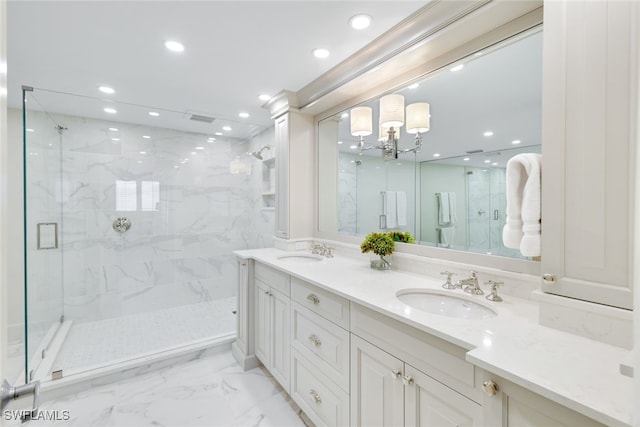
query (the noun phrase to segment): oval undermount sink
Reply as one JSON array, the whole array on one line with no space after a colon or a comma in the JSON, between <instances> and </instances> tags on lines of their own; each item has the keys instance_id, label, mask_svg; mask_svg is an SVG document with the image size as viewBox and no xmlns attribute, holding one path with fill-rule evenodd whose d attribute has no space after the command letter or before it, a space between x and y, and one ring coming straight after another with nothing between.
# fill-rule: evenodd
<instances>
[{"instance_id":1,"label":"oval undermount sink","mask_svg":"<svg viewBox=\"0 0 640 427\"><path fill-rule=\"evenodd\" d=\"M302 253L289 253L282 255L278 256L277 259L283 261L297 263L312 263L321 261L323 258L322 256L314 254Z\"/></svg>"},{"instance_id":2,"label":"oval undermount sink","mask_svg":"<svg viewBox=\"0 0 640 427\"><path fill-rule=\"evenodd\" d=\"M445 291L421 289L406 289L397 292L396 296L399 300L408 305L419 310L434 314L456 318L475 319L484 319L496 316L497 312L485 305L472 300L473 296L460 295L452 294Z\"/></svg>"}]
</instances>

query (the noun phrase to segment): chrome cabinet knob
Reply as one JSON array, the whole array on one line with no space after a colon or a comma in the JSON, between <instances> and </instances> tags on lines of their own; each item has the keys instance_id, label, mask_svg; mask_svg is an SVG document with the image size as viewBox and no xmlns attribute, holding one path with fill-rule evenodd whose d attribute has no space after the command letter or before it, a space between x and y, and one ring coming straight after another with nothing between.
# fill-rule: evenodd
<instances>
[{"instance_id":1,"label":"chrome cabinet knob","mask_svg":"<svg viewBox=\"0 0 640 427\"><path fill-rule=\"evenodd\" d=\"M410 376L405 375L403 378L403 384L406 386L412 385L414 382L413 378Z\"/></svg>"},{"instance_id":2,"label":"chrome cabinet knob","mask_svg":"<svg viewBox=\"0 0 640 427\"><path fill-rule=\"evenodd\" d=\"M395 379L399 379L402 375L401 371L399 370L392 370L392 375L393 375Z\"/></svg>"},{"instance_id":3,"label":"chrome cabinet knob","mask_svg":"<svg viewBox=\"0 0 640 427\"><path fill-rule=\"evenodd\" d=\"M488 380L483 382L482 387L486 394L490 396L492 396L498 393L499 389L498 385L492 380Z\"/></svg>"},{"instance_id":4,"label":"chrome cabinet knob","mask_svg":"<svg viewBox=\"0 0 640 427\"><path fill-rule=\"evenodd\" d=\"M557 278L556 277L554 274L547 273L543 275L543 280L545 284L552 284L556 283Z\"/></svg>"},{"instance_id":5,"label":"chrome cabinet knob","mask_svg":"<svg viewBox=\"0 0 640 427\"><path fill-rule=\"evenodd\" d=\"M313 294L309 294L307 297L308 300L315 305L319 304L320 300L320 299L317 295Z\"/></svg>"},{"instance_id":6,"label":"chrome cabinet knob","mask_svg":"<svg viewBox=\"0 0 640 427\"><path fill-rule=\"evenodd\" d=\"M316 347L320 347L322 343L318 336L314 334L313 334L308 337L308 338Z\"/></svg>"},{"instance_id":7,"label":"chrome cabinet knob","mask_svg":"<svg viewBox=\"0 0 640 427\"><path fill-rule=\"evenodd\" d=\"M322 401L321 397L319 395L315 390L311 389L309 392L309 393L315 402L316 404L320 404Z\"/></svg>"}]
</instances>

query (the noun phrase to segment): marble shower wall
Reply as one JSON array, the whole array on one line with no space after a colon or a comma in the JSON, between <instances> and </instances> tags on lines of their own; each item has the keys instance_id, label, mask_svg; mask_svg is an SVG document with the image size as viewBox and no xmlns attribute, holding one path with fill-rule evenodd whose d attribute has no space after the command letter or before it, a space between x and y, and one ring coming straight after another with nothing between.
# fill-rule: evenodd
<instances>
[{"instance_id":1,"label":"marble shower wall","mask_svg":"<svg viewBox=\"0 0 640 427\"><path fill-rule=\"evenodd\" d=\"M218 140L209 143L205 135L152 127L53 114L53 119L65 127L60 145L44 143L33 146L43 152L58 152L62 159L62 176L53 179L34 163L43 155L29 157L30 204L51 203L52 197L62 208L61 235L65 318L77 321L90 321L235 296L236 263L231 250L267 246L273 233L273 219L259 212L260 170L254 167L249 173L231 173L230 166L233 160L248 161L245 154L250 148L273 137L272 130L257 136L254 141L243 142ZM112 222L120 216L131 219L131 229L122 235L112 229Z\"/></svg>"}]
</instances>

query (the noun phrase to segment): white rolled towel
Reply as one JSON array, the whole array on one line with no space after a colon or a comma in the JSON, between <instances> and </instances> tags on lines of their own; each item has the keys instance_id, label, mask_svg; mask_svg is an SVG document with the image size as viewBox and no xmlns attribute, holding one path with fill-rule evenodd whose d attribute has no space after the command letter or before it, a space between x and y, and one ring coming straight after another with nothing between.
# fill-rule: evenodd
<instances>
[{"instance_id":1,"label":"white rolled towel","mask_svg":"<svg viewBox=\"0 0 640 427\"><path fill-rule=\"evenodd\" d=\"M540 256L541 218L541 171L542 155L535 153L527 153L515 156L508 161L506 169L506 181L507 215L506 223L503 229L503 242L506 247L517 249L525 256Z\"/></svg>"}]
</instances>

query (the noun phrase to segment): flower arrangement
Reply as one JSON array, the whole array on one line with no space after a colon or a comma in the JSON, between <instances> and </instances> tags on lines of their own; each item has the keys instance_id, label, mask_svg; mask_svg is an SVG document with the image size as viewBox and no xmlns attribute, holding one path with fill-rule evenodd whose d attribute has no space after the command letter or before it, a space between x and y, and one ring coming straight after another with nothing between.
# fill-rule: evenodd
<instances>
[{"instance_id":1,"label":"flower arrangement","mask_svg":"<svg viewBox=\"0 0 640 427\"><path fill-rule=\"evenodd\" d=\"M380 259L371 260L371 268L383 270L387 270L391 268L391 263L386 257L392 254L395 248L395 243L392 237L388 233L372 232L367 235L360 246L362 253L372 252L380 257Z\"/></svg>"},{"instance_id":2,"label":"flower arrangement","mask_svg":"<svg viewBox=\"0 0 640 427\"><path fill-rule=\"evenodd\" d=\"M395 242L397 242L413 244L415 243L415 239L413 235L409 232L395 231L391 231L387 233Z\"/></svg>"},{"instance_id":3,"label":"flower arrangement","mask_svg":"<svg viewBox=\"0 0 640 427\"><path fill-rule=\"evenodd\" d=\"M386 270L391 269L391 263L389 257L395 249L395 242L408 243L415 243L415 239L410 232L395 231L391 231L386 233L378 232L373 232L368 234L360 246L362 253L372 252L380 257L380 259L371 259L370 264L371 268L382 270Z\"/></svg>"}]
</instances>

